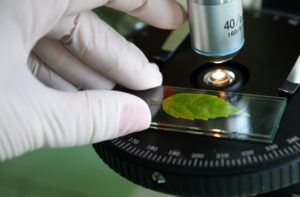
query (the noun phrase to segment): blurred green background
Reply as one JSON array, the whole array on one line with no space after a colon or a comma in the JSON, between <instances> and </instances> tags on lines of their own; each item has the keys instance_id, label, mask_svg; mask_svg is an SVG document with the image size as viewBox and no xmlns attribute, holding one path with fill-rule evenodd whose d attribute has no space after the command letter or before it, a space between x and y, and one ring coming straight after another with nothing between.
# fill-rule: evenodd
<instances>
[{"instance_id":1,"label":"blurred green background","mask_svg":"<svg viewBox=\"0 0 300 197\"><path fill-rule=\"evenodd\" d=\"M32 197L39 196L43 196L47 197L54 196L60 197L65 196L130 196L135 186L129 182L112 172L97 156L91 146L84 146L75 148L48 150L50 149L43 149L0 164L0 196L28 196Z\"/></svg>"},{"instance_id":2,"label":"blurred green background","mask_svg":"<svg viewBox=\"0 0 300 197\"><path fill-rule=\"evenodd\" d=\"M158 197L169 196L163 194L150 191L134 184L128 181L114 172L103 163L93 149L91 145L87 146L61 149L42 149L5 162L0 164L0 197L7 197L78 197L101 197L137 197L141 196L146 197Z\"/></svg>"}]
</instances>

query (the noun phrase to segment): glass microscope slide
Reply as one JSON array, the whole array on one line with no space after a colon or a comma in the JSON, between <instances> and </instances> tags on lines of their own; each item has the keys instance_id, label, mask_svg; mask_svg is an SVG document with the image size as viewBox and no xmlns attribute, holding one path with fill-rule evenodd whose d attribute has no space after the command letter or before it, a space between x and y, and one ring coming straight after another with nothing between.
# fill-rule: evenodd
<instances>
[{"instance_id":1,"label":"glass microscope slide","mask_svg":"<svg viewBox=\"0 0 300 197\"><path fill-rule=\"evenodd\" d=\"M286 105L286 98L269 96L218 91L162 86L148 90L142 91L127 91L141 98L148 103L152 117L152 122L150 128L155 129L161 132L166 131L171 131L210 136L218 138L230 138L238 140L243 140L267 143L272 143L275 136Z\"/></svg>"}]
</instances>

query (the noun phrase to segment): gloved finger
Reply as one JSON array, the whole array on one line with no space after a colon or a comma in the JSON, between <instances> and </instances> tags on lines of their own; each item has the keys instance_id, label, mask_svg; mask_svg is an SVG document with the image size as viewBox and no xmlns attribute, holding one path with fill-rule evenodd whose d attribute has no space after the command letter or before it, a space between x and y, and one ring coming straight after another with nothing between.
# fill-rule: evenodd
<instances>
[{"instance_id":1,"label":"gloved finger","mask_svg":"<svg viewBox=\"0 0 300 197\"><path fill-rule=\"evenodd\" d=\"M79 87L85 89L112 89L115 85L115 83L88 67L81 62L68 51L59 41L48 38L43 38L35 45L34 52L48 65L56 72L60 74L63 78L69 81Z\"/></svg>"},{"instance_id":2,"label":"gloved finger","mask_svg":"<svg viewBox=\"0 0 300 197\"><path fill-rule=\"evenodd\" d=\"M93 0L85 1L79 0L73 1L69 6L69 11L67 12L69 15L79 13L83 11L104 5L130 14L139 18L152 25L160 28L171 29L178 27L184 23L185 17L185 12L183 7L175 0Z\"/></svg>"},{"instance_id":3,"label":"gloved finger","mask_svg":"<svg viewBox=\"0 0 300 197\"><path fill-rule=\"evenodd\" d=\"M77 88L72 84L64 79L52 70L38 57L33 53L31 53L28 59L28 65L34 76L38 78L41 82L47 86L58 90L69 91L77 91Z\"/></svg>"},{"instance_id":4,"label":"gloved finger","mask_svg":"<svg viewBox=\"0 0 300 197\"><path fill-rule=\"evenodd\" d=\"M58 38L62 36L64 31L66 33L61 40L68 49L86 65L110 79L128 88L137 90L146 89L161 85L162 81L162 76L158 69L157 65L150 63L142 52L136 46L129 42L108 25L97 17L93 12L86 12L76 16L73 16L72 21L69 17L62 21L58 28L59 30L53 32L52 36Z\"/></svg>"},{"instance_id":5,"label":"gloved finger","mask_svg":"<svg viewBox=\"0 0 300 197\"><path fill-rule=\"evenodd\" d=\"M122 11L126 12L131 15L137 17L154 26L159 28L168 29L173 29L178 27L184 23L185 17L185 11L183 7L179 3L174 0L141 0L139 7L133 6L134 7L125 6L127 1L121 0L114 0L107 2L106 6Z\"/></svg>"},{"instance_id":6,"label":"gloved finger","mask_svg":"<svg viewBox=\"0 0 300 197\"><path fill-rule=\"evenodd\" d=\"M71 93L72 92L52 92L52 94L47 94L48 99L46 100L45 105L52 107L50 113L48 109L47 113L53 115L53 117L49 118L47 123L50 128L46 128L45 137L47 146L52 147L58 147L75 146L98 142L110 139L128 134L132 132L144 130L149 127L151 119L150 111L147 104L141 99L135 96L121 92L103 90L99 91L83 91ZM44 101L46 99L39 99Z\"/></svg>"},{"instance_id":7,"label":"gloved finger","mask_svg":"<svg viewBox=\"0 0 300 197\"><path fill-rule=\"evenodd\" d=\"M53 147L59 147L76 146L98 142L110 139L148 128L151 120L150 112L146 103L138 97L120 92L103 90L99 91L88 91L68 92L58 91L41 85L29 72L24 72L22 76L21 82L25 81L28 83L13 83L12 86L4 91L4 96L0 97L1 113L6 115L1 117L0 122L0 126L1 130L0 135L0 161L17 156L26 152L40 148L44 146ZM20 69L27 69L25 66Z\"/></svg>"},{"instance_id":8,"label":"gloved finger","mask_svg":"<svg viewBox=\"0 0 300 197\"><path fill-rule=\"evenodd\" d=\"M65 12L65 16L70 15L79 14L77 13L88 11L101 6L104 6L112 1L120 1L122 5L123 9L122 11L127 11L132 10L139 7L143 4L145 0L87 0L83 2L82 0L73 0L68 2L67 9ZM57 0L60 2L63 0Z\"/></svg>"}]
</instances>

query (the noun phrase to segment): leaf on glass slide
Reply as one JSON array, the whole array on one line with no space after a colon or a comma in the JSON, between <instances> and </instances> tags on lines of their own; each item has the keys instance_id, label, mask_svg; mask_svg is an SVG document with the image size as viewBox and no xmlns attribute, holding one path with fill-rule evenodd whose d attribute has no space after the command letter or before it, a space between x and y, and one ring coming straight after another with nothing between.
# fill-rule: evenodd
<instances>
[{"instance_id":1,"label":"leaf on glass slide","mask_svg":"<svg viewBox=\"0 0 300 197\"><path fill-rule=\"evenodd\" d=\"M250 115L246 113L241 112L241 110L237 108L230 103L216 96L213 95L203 94L183 93L179 93L171 96L163 100L162 107L164 112L173 117L191 120L198 119L207 121L209 119L213 119L221 117L228 117L232 115L241 114L249 117Z\"/></svg>"}]
</instances>

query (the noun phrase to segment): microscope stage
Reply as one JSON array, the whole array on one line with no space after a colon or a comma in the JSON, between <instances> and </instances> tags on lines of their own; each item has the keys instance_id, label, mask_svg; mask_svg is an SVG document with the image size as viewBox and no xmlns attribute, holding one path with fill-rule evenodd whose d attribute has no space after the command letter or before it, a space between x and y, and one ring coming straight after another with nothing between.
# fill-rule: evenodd
<instances>
[{"instance_id":1,"label":"microscope stage","mask_svg":"<svg viewBox=\"0 0 300 197\"><path fill-rule=\"evenodd\" d=\"M274 191L300 182L300 130L299 125L300 103L300 93L297 92L289 98L275 137L273 143L269 144L258 142L243 141L177 132L153 129L149 129L145 131L136 133L110 141L94 144L94 148L102 159L119 174L138 184L151 189L167 193L184 196L207 196L211 197L228 196L244 196L264 193ZM187 88L234 92L240 94L251 94L286 98L280 95L278 89L286 79L300 52L300 21L298 17L269 10L265 10L257 12L248 12L244 13L245 44L238 55L231 61L218 65L212 65L198 55L191 49L188 36L169 60L165 62L158 62L164 77L164 85ZM149 27L131 34L128 38L143 50L150 60L159 53L162 44L170 32ZM221 87L213 86L209 83L203 83L203 77L211 70L211 65L234 72L236 77L235 82ZM265 116L269 115L266 110ZM260 119L263 121L263 114Z\"/></svg>"}]
</instances>

